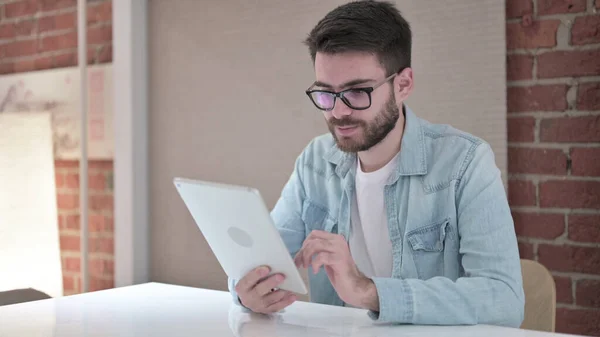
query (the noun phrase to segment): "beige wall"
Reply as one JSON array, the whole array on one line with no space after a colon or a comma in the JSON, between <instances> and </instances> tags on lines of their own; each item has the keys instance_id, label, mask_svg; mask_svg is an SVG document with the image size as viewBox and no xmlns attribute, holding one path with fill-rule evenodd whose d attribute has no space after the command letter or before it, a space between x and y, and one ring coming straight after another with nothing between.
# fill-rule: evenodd
<instances>
[{"instance_id":1,"label":"beige wall","mask_svg":"<svg viewBox=\"0 0 600 337\"><path fill-rule=\"evenodd\" d=\"M226 290L226 277L202 237L172 185L173 177L180 176L255 186L260 189L269 206L273 205L292 169L294 159L311 138L326 131L321 114L314 109L304 92L314 79L310 57L301 42L312 27L325 13L344 1L301 0L297 1L191 0L149 0L150 136L151 280ZM415 93L408 103L418 115L432 121L449 123L480 136L491 142L496 152L498 164L504 173L506 152L504 4L497 1L458 1L454 6L429 6L429 1L396 1L413 26L414 42Z\"/></svg>"}]
</instances>

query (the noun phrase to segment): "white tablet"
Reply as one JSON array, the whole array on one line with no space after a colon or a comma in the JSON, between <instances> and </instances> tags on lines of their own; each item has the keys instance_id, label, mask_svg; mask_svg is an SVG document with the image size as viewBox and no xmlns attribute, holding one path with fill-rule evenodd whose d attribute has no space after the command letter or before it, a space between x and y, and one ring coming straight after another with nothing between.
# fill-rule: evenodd
<instances>
[{"instance_id":1,"label":"white tablet","mask_svg":"<svg viewBox=\"0 0 600 337\"><path fill-rule=\"evenodd\" d=\"M271 273L281 273L286 276L285 280L278 288L301 294L307 294L307 288L282 239L259 192L253 188L180 178L174 178L174 184L196 223L226 274L231 278L239 280L254 268L264 265L271 267Z\"/></svg>"}]
</instances>

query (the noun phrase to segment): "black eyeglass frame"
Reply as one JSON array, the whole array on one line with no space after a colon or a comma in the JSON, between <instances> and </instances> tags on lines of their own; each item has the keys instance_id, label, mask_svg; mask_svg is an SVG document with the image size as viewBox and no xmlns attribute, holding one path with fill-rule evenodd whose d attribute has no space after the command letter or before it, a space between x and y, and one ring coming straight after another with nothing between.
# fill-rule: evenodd
<instances>
[{"instance_id":1,"label":"black eyeglass frame","mask_svg":"<svg viewBox=\"0 0 600 337\"><path fill-rule=\"evenodd\" d=\"M382 85L386 83L396 76L399 73L395 73L390 75L384 79L370 87L365 87L351 88L336 92L322 89L310 90L315 84L311 85L305 92L311 101L317 109L324 111L330 111L334 109L338 97L345 104L350 108L354 110L365 110L371 107L372 101L371 93L376 89ZM345 93L350 92L355 92L360 91L367 93L369 101L368 106L359 108L352 106L348 100L344 97ZM333 96L333 103L331 108L325 109L319 106L315 101L312 96L312 94L317 92L329 94Z\"/></svg>"}]
</instances>

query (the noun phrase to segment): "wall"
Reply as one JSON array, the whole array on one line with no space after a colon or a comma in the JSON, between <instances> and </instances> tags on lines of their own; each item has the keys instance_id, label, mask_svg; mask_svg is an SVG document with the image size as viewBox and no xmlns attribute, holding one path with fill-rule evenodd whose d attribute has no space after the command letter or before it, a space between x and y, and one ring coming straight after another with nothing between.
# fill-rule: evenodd
<instances>
[{"instance_id":1,"label":"wall","mask_svg":"<svg viewBox=\"0 0 600 337\"><path fill-rule=\"evenodd\" d=\"M48 69L77 66L77 0L1 0L0 5L0 74L9 74ZM90 161L89 166L89 257L90 287L91 291L113 287L114 281L113 212L112 161ZM56 174L58 219L63 270L64 291L67 295L81 292L79 208L79 170L77 161L55 161ZM112 28L111 23L112 5L110 0L88 0L87 38L88 42L88 64L108 63L112 61Z\"/></svg>"},{"instance_id":2,"label":"wall","mask_svg":"<svg viewBox=\"0 0 600 337\"><path fill-rule=\"evenodd\" d=\"M537 260L549 268L555 278L557 289L557 330L563 332L600 335L600 32L600 1L573 0L569 1L535 0L508 0L507 8L508 145L509 193L522 256Z\"/></svg>"},{"instance_id":3,"label":"wall","mask_svg":"<svg viewBox=\"0 0 600 337\"><path fill-rule=\"evenodd\" d=\"M307 49L302 42L306 35L327 12L348 0L269 1L269 6L241 0L204 1L190 0L150 0L149 4L149 154L150 160L151 280L225 290L227 278L175 190L171 179L178 176L254 186L261 191L269 207L274 204L293 169L294 160L312 137L327 132L322 113L316 110L303 91L314 81L314 71ZM414 58L415 90L408 103L419 116L437 122L450 122L457 127L475 133L489 140L496 154L498 166L505 172L506 163L506 103L504 3L493 0L479 1L475 6L471 0L463 0L450 10L432 11L429 3L421 1L395 1L412 25L415 33Z\"/></svg>"}]
</instances>

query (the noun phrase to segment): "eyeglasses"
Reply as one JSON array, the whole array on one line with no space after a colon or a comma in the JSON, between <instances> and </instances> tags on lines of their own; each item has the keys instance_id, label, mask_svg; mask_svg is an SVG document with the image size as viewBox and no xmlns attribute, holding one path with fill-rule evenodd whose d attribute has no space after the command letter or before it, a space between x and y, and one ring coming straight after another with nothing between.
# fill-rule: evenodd
<instances>
[{"instance_id":1,"label":"eyeglasses","mask_svg":"<svg viewBox=\"0 0 600 337\"><path fill-rule=\"evenodd\" d=\"M336 92L325 90L310 90L314 84L306 90L306 93L317 108L324 111L330 111L334 109L335 103L338 97L350 108L354 110L363 110L368 109L371 105L371 93L380 86L392 79L397 74L395 73L370 87L354 88L347 89L340 92Z\"/></svg>"}]
</instances>

